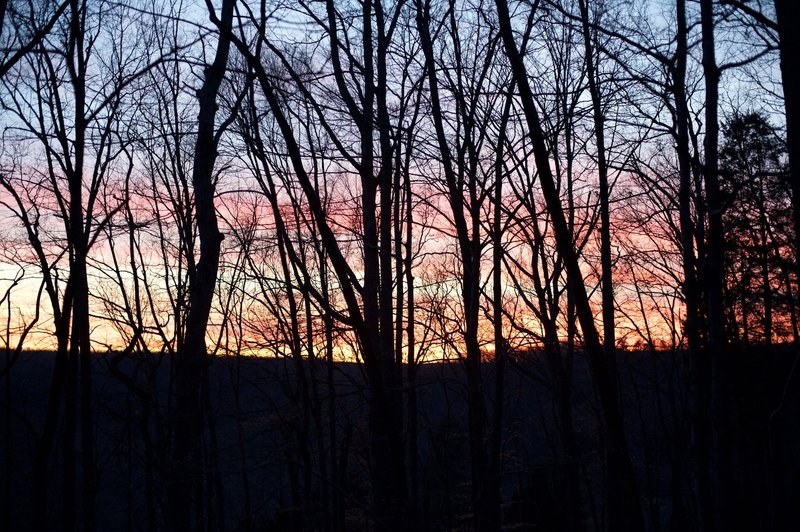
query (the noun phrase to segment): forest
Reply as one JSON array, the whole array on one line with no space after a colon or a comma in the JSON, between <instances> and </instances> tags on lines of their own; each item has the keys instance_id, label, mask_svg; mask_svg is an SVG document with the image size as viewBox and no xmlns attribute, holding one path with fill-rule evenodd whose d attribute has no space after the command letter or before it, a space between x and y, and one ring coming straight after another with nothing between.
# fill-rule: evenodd
<instances>
[{"instance_id":1,"label":"forest","mask_svg":"<svg viewBox=\"0 0 800 532\"><path fill-rule=\"evenodd\" d=\"M788 531L800 528L800 12L788 0L0 0L0 529L11 531L446 531Z\"/></svg>"}]
</instances>

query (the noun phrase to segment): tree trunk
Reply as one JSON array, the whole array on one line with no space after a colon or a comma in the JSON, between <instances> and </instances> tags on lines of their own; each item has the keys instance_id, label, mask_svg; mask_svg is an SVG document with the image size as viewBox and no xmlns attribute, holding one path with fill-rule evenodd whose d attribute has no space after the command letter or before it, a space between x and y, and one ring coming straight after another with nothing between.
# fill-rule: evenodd
<instances>
[{"instance_id":1,"label":"tree trunk","mask_svg":"<svg viewBox=\"0 0 800 532\"><path fill-rule=\"evenodd\" d=\"M795 258L800 272L800 223L800 71L797 67L797 59L800 55L800 35L798 31L800 24L800 16L796 7L796 3L791 0L775 0L775 8L777 17L780 55L780 62L786 119L787 141L787 150L789 158L789 178L792 191L792 201L794 213L795 245Z\"/></svg>"},{"instance_id":2,"label":"tree trunk","mask_svg":"<svg viewBox=\"0 0 800 532\"><path fill-rule=\"evenodd\" d=\"M692 176L689 131L689 113L686 95L686 69L688 54L686 15L685 0L676 0L677 24L675 64L673 71L673 96L675 103L675 115L676 145L679 167L679 186L678 201L680 236L683 270L683 288L686 316L684 322L684 327L692 378L691 411L694 432L695 470L698 487L698 503L702 527L714 527L714 520L710 463L711 433L710 392L711 367L709 357L702 350L700 336L700 288L697 277L694 241L695 229L691 214L692 192Z\"/></svg>"},{"instance_id":3,"label":"tree trunk","mask_svg":"<svg viewBox=\"0 0 800 532\"><path fill-rule=\"evenodd\" d=\"M695 386L695 425L698 466L707 469L710 465L708 458L712 445L708 420L713 416L716 439L715 453L718 459L717 498L718 507L714 510L711 500L706 500L708 496L708 471L699 471L698 487L703 527L710 531L717 526L722 530L730 530L734 523L735 508L732 504L733 481L730 448L732 444L728 410L733 407L733 398L727 390L729 355L726 351L724 304L724 241L721 197L718 170L718 140L719 136L718 109L720 72L715 59L714 14L712 0L701 0L702 58L706 94L704 147L705 163L703 169L709 222L707 253L701 275L707 294L708 320L708 353L694 353L695 365L693 375ZM716 525L711 518L715 513L720 521Z\"/></svg>"},{"instance_id":4,"label":"tree trunk","mask_svg":"<svg viewBox=\"0 0 800 532\"><path fill-rule=\"evenodd\" d=\"M781 72L786 120L787 148L789 160L789 181L792 192L792 197L796 272L800 275L800 71L797 67L797 59L800 55L800 16L796 3L790 0L775 0L778 30ZM799 487L796 479L800 477L800 460L795 453L788 452L791 444L776 445L778 454L773 465L774 489L778 499L775 504L774 526L778 529L787 529L796 523L799 515L796 503ZM775 436L779 438L784 437L795 443L800 439L800 432L796 424L798 409L796 405L782 405L772 415L780 413L781 427L786 433ZM786 377L791 381L793 372Z\"/></svg>"},{"instance_id":5,"label":"tree trunk","mask_svg":"<svg viewBox=\"0 0 800 532\"><path fill-rule=\"evenodd\" d=\"M223 237L218 228L214 200L215 190L213 174L218 142L215 120L218 107L216 101L220 85L225 75L231 41L225 29L230 31L235 0L223 0L221 19L223 25L213 63L206 69L204 82L197 94L199 103L198 130L195 146L192 180L195 193L195 206L200 248L200 256L190 281L189 310L186 323L186 344L176 355L172 405L173 437L171 472L167 488L167 524L173 531L198 529L202 526L203 504L199 494L203 479L203 463L200 446L203 430L203 389L206 381L207 355L205 336L217 278L221 242Z\"/></svg>"},{"instance_id":6,"label":"tree trunk","mask_svg":"<svg viewBox=\"0 0 800 532\"><path fill-rule=\"evenodd\" d=\"M615 317L611 247L609 200L608 165L606 159L605 134L605 120L596 66L595 48L590 29L588 0L579 0L581 15L588 85L592 102L592 112L597 153L597 168L599 183L601 248L601 281L604 353L609 366L610 380L614 395L619 399L618 379L616 366ZM615 485L623 479L610 471L606 471L605 478L608 484L607 489L610 493L619 493L623 487ZM617 512L610 512L608 525L611 530L617 529L617 525L613 520ZM606 460L606 466L610 466L610 461Z\"/></svg>"},{"instance_id":7,"label":"tree trunk","mask_svg":"<svg viewBox=\"0 0 800 532\"><path fill-rule=\"evenodd\" d=\"M513 99L511 95L514 87L511 83L501 119L495 157L495 194L493 202L492 253L493 269L492 286L493 296L492 303L493 315L495 383L494 411L490 444L487 495L488 501L487 506L490 512L490 522L493 528L499 529L502 524L502 496L501 487L505 390L505 366L508 353L503 332L503 282L502 269L504 249L503 240L502 212L503 208L504 152L506 140L506 131Z\"/></svg>"}]
</instances>

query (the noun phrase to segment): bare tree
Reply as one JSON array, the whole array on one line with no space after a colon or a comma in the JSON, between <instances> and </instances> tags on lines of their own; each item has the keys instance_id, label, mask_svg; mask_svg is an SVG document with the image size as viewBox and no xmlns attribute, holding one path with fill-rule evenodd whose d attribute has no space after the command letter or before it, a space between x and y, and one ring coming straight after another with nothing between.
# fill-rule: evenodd
<instances>
[{"instance_id":1,"label":"bare tree","mask_svg":"<svg viewBox=\"0 0 800 532\"><path fill-rule=\"evenodd\" d=\"M194 190L196 220L200 244L200 255L194 271L190 273L188 309L186 320L186 344L176 355L173 391L173 409L171 413L173 420L172 470L167 489L167 522L170 530L181 530L191 523L199 527L204 518L201 490L203 478L201 443L203 432L203 395L206 384L206 368L207 364L206 333L219 267L220 247L223 237L219 230L214 202L215 194L214 166L220 136L227 124L216 127L217 95L225 75L231 43L229 33L232 25L235 0L225 0L219 19L212 13L213 20L220 20L221 28L219 40L213 61L206 70L204 82L198 93L198 129L195 144L192 177Z\"/></svg>"},{"instance_id":2,"label":"bare tree","mask_svg":"<svg viewBox=\"0 0 800 532\"><path fill-rule=\"evenodd\" d=\"M609 469L620 478L620 491L609 494L609 518L613 528L617 530L644 530L644 525L636 479L629 453L619 406L594 321L573 244L551 172L548 152L543 138L541 124L527 76L525 65L516 45L507 4L504 0L497 0L500 30L506 53L510 62L519 92L532 142L539 179L554 228L558 251L564 261L570 290L575 300L577 314L583 332L585 349L590 362L594 383L599 394L606 434Z\"/></svg>"}]
</instances>

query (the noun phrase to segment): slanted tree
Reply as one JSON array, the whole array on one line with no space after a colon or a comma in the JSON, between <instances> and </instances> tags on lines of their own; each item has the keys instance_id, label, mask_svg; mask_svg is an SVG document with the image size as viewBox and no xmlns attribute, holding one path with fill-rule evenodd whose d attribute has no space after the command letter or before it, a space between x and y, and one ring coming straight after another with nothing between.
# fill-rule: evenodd
<instances>
[{"instance_id":1,"label":"slanted tree","mask_svg":"<svg viewBox=\"0 0 800 532\"><path fill-rule=\"evenodd\" d=\"M590 365L594 384L599 396L604 425L610 474L619 475L619 491L608 494L610 523L615 530L626 531L644 530L643 517L635 473L629 452L619 405L587 295L581 271L550 166L549 156L542 132L541 122L529 81L523 58L520 54L516 43L506 0L496 0L500 33L515 79L532 143L534 157L548 212L552 220L558 252L564 261L569 287L575 301L577 315L584 337L584 346Z\"/></svg>"}]
</instances>

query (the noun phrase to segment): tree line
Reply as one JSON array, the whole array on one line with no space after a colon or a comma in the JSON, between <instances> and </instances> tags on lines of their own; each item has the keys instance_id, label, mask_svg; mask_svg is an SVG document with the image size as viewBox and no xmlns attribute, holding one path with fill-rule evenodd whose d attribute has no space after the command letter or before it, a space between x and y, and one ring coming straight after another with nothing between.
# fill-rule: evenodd
<instances>
[{"instance_id":1,"label":"tree line","mask_svg":"<svg viewBox=\"0 0 800 532\"><path fill-rule=\"evenodd\" d=\"M8 530L26 523L34 530L57 528L95 530L126 519L128 529L381 530L525 527L582 530L785 530L797 523L797 364L800 221L800 112L795 11L786 0L532 0L398 0L186 3L49 0L0 4L1 212L0 302L3 306L4 508ZM279 391L295 412L278 425L283 454L272 478L289 478L272 495L257 490L258 440L248 438L255 411L282 416L273 394ZM517 459L520 416L511 399L520 389L545 393L549 412L537 414L551 443L546 477L534 476L539 458ZM456 368L455 445L433 437L429 386L450 387L444 368ZM458 448L466 477L442 491L464 497L432 509L429 457ZM127 440L128 509L99 508L114 457ZM282 363L254 404L246 374L256 355ZM110 430L102 389L124 389L125 410ZM514 467L546 482L527 499L513 486ZM231 381L223 393L215 383L215 363L231 369ZM26 389L27 378L41 388L32 414ZM52 351L33 378L34 349ZM557 493L559 513L536 506ZM456 479L458 467L448 464L441 474ZM353 404L345 382L354 384L359 398Z\"/></svg>"}]
</instances>

